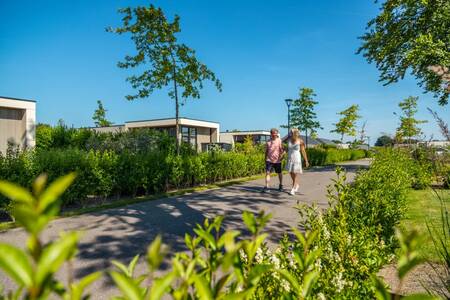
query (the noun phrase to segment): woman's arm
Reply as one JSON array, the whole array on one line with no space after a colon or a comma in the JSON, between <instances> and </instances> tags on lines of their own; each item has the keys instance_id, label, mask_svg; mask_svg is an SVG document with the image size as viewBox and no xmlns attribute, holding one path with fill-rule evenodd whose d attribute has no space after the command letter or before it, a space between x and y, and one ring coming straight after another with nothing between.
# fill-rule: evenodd
<instances>
[{"instance_id":1,"label":"woman's arm","mask_svg":"<svg viewBox=\"0 0 450 300\"><path fill-rule=\"evenodd\" d=\"M305 148L305 145L303 141L301 141L300 144L300 150L305 161L305 167L307 168L309 167L309 163L307 155Z\"/></svg>"}]
</instances>

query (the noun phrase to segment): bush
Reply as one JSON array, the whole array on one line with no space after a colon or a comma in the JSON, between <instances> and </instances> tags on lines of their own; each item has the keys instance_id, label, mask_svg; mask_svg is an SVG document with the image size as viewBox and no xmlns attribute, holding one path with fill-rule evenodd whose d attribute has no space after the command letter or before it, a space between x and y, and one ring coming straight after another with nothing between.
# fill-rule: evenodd
<instances>
[{"instance_id":1,"label":"bush","mask_svg":"<svg viewBox=\"0 0 450 300\"><path fill-rule=\"evenodd\" d=\"M360 172L352 184L345 184L345 176L338 170L338 179L334 181L333 188L329 190L330 207L327 211L323 212L314 207L299 207L299 211L304 221L300 224L308 230L318 233L318 237L312 245L322 252L318 266L321 271L318 280L316 290L321 292L329 299L369 299L374 297L372 278L389 259L396 244L394 230L403 216L404 210L406 193L411 184L411 176L408 170L410 159L404 152L388 150L377 155L369 170Z\"/></svg>"},{"instance_id":2,"label":"bush","mask_svg":"<svg viewBox=\"0 0 450 300\"><path fill-rule=\"evenodd\" d=\"M308 148L307 151L309 162L312 166L320 166L333 164L339 162L347 161L351 160L355 160L367 157L368 153L367 151L359 149L340 149L330 148L326 149L320 148Z\"/></svg>"}]
</instances>

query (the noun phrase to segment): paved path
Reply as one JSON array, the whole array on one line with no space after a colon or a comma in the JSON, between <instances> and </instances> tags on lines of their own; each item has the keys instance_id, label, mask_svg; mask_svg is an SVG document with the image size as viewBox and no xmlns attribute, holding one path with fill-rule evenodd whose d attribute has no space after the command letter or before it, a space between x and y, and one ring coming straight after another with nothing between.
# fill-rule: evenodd
<instances>
[{"instance_id":1,"label":"paved path","mask_svg":"<svg viewBox=\"0 0 450 300\"><path fill-rule=\"evenodd\" d=\"M267 227L269 234L269 244L276 243L283 234L298 223L298 213L295 207L297 203L316 204L327 207L326 188L336 176L333 168L325 167L307 171L301 177L301 187L298 195L292 196L285 192L272 191L264 194L260 192L263 185L262 179L213 190L204 191L166 199L156 200L74 217L60 219L53 221L44 235L45 239L56 238L60 230L80 230L85 231L80 243L78 256L74 264L76 277L82 276L94 271L110 268L112 259L127 262L137 253L145 253L146 247L157 234L162 234L164 242L170 245L173 251L184 251L184 232L191 232L196 223L201 223L205 217L225 215L225 227L242 230L241 213L246 210L257 212L261 210L272 213L273 217ZM116 293L108 279L105 278L95 284L92 290L93 299L107 299ZM23 230L18 228L0 233L0 241L24 246L26 238ZM349 179L353 176L356 170L369 164L368 159L343 164L349 173ZM0 282L7 290L13 286L0 272ZM290 178L284 177L286 191L290 186ZM138 274L144 270L144 263L140 263L137 269ZM272 177L273 186L277 185L278 178ZM64 268L59 276L67 277Z\"/></svg>"}]
</instances>

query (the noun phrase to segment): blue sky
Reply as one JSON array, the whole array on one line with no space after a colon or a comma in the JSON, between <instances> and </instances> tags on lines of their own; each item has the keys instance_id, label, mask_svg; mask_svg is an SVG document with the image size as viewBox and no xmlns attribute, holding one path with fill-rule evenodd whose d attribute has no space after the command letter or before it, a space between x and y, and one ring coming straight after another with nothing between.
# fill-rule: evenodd
<instances>
[{"instance_id":1,"label":"blue sky","mask_svg":"<svg viewBox=\"0 0 450 300\"><path fill-rule=\"evenodd\" d=\"M181 18L180 40L196 50L198 58L212 69L223 83L223 92L219 93L208 83L200 100L188 100L181 110L182 116L220 122L222 130L240 129L245 130L266 129L286 123L287 109L283 99L297 96L299 87L311 87L317 92L317 114L324 129L318 132L321 137L337 138L329 132L339 117L335 114L352 104L359 104L368 134L373 143L381 132L393 133L398 122L392 111L398 111L397 102L411 95L420 96L418 117L430 121L422 127L428 137L442 138L426 107L434 108L448 122L450 107L440 107L431 94L423 94L413 78L407 78L401 82L387 87L378 82L379 72L360 55L354 54L361 42L356 38L363 34L367 21L378 13L378 6L372 0L298 1L245 1L241 0L211 1L206 0L180 1L151 1L154 5L162 7L170 20L177 13ZM133 54L133 45L128 36L118 36L105 31L106 26L120 26L120 17L116 9L127 6L148 5L149 1L70 0L0 0L0 11L2 18L0 25L0 95L37 100L37 121L54 124L60 119L76 127L93 125L92 116L99 98L108 110L108 118L115 123L135 120L170 117L174 116L174 102L168 98L166 90L154 93L149 99L130 102L123 97L132 91L125 79L128 72L115 66L126 54Z\"/></svg>"}]
</instances>

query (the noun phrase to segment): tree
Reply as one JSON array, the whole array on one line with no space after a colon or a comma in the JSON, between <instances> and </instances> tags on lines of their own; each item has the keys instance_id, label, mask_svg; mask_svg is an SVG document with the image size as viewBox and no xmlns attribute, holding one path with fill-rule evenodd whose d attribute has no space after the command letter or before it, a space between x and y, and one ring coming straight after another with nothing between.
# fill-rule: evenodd
<instances>
[{"instance_id":1,"label":"tree","mask_svg":"<svg viewBox=\"0 0 450 300\"><path fill-rule=\"evenodd\" d=\"M450 74L448 66L450 66L450 1L444 0L413 1L409 0L388 0L383 3L380 14L369 22L367 26L367 32L360 38L364 41L356 53L362 53L369 63L375 62L381 73L379 79L387 85L402 79L408 71L418 79L419 85L424 87L425 91L432 92L434 96L439 98L439 105L447 105L450 92Z\"/></svg>"},{"instance_id":2,"label":"tree","mask_svg":"<svg viewBox=\"0 0 450 300\"><path fill-rule=\"evenodd\" d=\"M357 144L361 144L361 145L365 144L367 139L369 138L366 133L366 129L367 121L364 121L364 122L361 127L361 130L359 132L359 140L355 142L357 142Z\"/></svg>"},{"instance_id":3,"label":"tree","mask_svg":"<svg viewBox=\"0 0 450 300\"><path fill-rule=\"evenodd\" d=\"M428 121L424 121L415 119L415 116L417 112L417 105L418 97L410 96L399 103L399 106L402 111L402 115L400 115L400 124L397 130L397 135L398 139L402 140L406 138L408 143L411 144L411 139L420 135L422 132L418 125Z\"/></svg>"},{"instance_id":4,"label":"tree","mask_svg":"<svg viewBox=\"0 0 450 300\"><path fill-rule=\"evenodd\" d=\"M97 127L104 127L111 126L112 124L112 122L108 121L106 118L106 114L107 110L104 108L102 103L101 100L97 100L98 107L94 112L94 114L92 118L94 120L96 128Z\"/></svg>"},{"instance_id":5,"label":"tree","mask_svg":"<svg viewBox=\"0 0 450 300\"><path fill-rule=\"evenodd\" d=\"M389 136L387 135L383 135L379 137L376 142L375 145L376 146L382 147L391 146L394 144L394 140Z\"/></svg>"},{"instance_id":6,"label":"tree","mask_svg":"<svg viewBox=\"0 0 450 300\"><path fill-rule=\"evenodd\" d=\"M299 129L299 131L305 131L305 143L307 148L308 142L308 129L312 136L317 129L322 129L319 122L317 120L317 116L314 110L315 105L319 103L314 100L315 94L313 89L309 88L300 88L299 93L299 98L295 99L292 104L290 111L291 117L291 127L295 127Z\"/></svg>"},{"instance_id":7,"label":"tree","mask_svg":"<svg viewBox=\"0 0 450 300\"><path fill-rule=\"evenodd\" d=\"M340 134L341 136L341 142L342 144L344 135L355 137L357 133L356 126L356 121L361 118L358 114L359 106L357 105L353 105L343 111L342 111L337 114L342 116L338 123L334 124L335 125L335 129L329 132L334 132Z\"/></svg>"},{"instance_id":8,"label":"tree","mask_svg":"<svg viewBox=\"0 0 450 300\"><path fill-rule=\"evenodd\" d=\"M430 112L437 123L443 137L448 141L450 141L450 135L448 127L448 124L434 111L429 108L426 109Z\"/></svg>"},{"instance_id":9,"label":"tree","mask_svg":"<svg viewBox=\"0 0 450 300\"><path fill-rule=\"evenodd\" d=\"M176 14L173 21L169 22L161 9L150 5L150 7L123 8L118 11L123 14L123 27L109 28L108 31L120 34L130 33L138 54L125 56L124 61L117 64L121 68L136 68L145 70L141 74L129 76L127 80L137 92L135 95L128 95L125 99L132 100L149 97L157 89L172 86L168 93L169 97L175 100L176 133L177 153L179 153L180 136L179 123L180 96L185 101L189 98L200 98L200 91L203 87L203 81L210 79L221 92L221 83L207 66L198 61L195 55L195 51L179 41L175 35L180 32L180 18Z\"/></svg>"}]
</instances>

